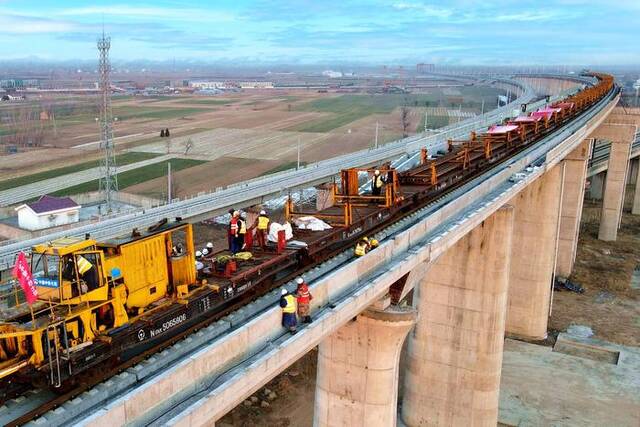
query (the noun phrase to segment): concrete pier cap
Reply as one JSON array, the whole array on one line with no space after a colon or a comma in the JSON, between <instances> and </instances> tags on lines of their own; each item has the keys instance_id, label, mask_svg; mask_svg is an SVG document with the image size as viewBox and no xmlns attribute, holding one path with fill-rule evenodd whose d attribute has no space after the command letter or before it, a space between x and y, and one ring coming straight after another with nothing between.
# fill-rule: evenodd
<instances>
[{"instance_id":1,"label":"concrete pier cap","mask_svg":"<svg viewBox=\"0 0 640 427\"><path fill-rule=\"evenodd\" d=\"M400 353L407 334L416 322L417 312L412 307L391 305L381 309L378 304L374 304L322 342L319 347L314 414L314 426L322 427L335 426L396 426ZM382 304L386 305L386 300L383 296Z\"/></svg>"}]
</instances>

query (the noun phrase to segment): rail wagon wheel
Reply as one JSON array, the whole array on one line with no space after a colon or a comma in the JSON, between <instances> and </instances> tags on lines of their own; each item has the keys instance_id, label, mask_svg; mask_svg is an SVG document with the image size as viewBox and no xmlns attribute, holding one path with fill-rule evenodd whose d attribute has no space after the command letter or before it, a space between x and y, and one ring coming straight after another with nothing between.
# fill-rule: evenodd
<instances>
[{"instance_id":1,"label":"rail wagon wheel","mask_svg":"<svg viewBox=\"0 0 640 427\"><path fill-rule=\"evenodd\" d=\"M61 385L58 387L54 387L50 385L48 388L56 394L59 395L64 395L72 391L78 386L79 382L77 377L72 376L62 381Z\"/></svg>"}]
</instances>

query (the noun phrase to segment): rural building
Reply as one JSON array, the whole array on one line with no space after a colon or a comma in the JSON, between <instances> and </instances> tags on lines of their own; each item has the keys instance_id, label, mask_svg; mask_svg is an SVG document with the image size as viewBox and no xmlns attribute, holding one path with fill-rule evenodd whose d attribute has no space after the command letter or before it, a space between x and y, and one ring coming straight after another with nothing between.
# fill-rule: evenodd
<instances>
[{"instance_id":1,"label":"rural building","mask_svg":"<svg viewBox=\"0 0 640 427\"><path fill-rule=\"evenodd\" d=\"M237 83L239 87L243 89L261 89L272 88L274 87L273 82L265 81L245 81Z\"/></svg>"},{"instance_id":2,"label":"rural building","mask_svg":"<svg viewBox=\"0 0 640 427\"><path fill-rule=\"evenodd\" d=\"M58 197L43 195L38 201L30 203L23 204L14 209L18 212L18 223L20 228L28 230L38 230L78 222L80 206L69 197Z\"/></svg>"},{"instance_id":3,"label":"rural building","mask_svg":"<svg viewBox=\"0 0 640 427\"><path fill-rule=\"evenodd\" d=\"M435 71L435 65L433 64L420 63L416 65L416 70L418 74L424 74L431 73Z\"/></svg>"},{"instance_id":4,"label":"rural building","mask_svg":"<svg viewBox=\"0 0 640 427\"><path fill-rule=\"evenodd\" d=\"M226 83L222 81L193 81L189 83L191 87L199 89L217 89L226 87Z\"/></svg>"},{"instance_id":5,"label":"rural building","mask_svg":"<svg viewBox=\"0 0 640 427\"><path fill-rule=\"evenodd\" d=\"M338 71L327 70L322 72L322 75L331 78L338 78L343 77L343 73Z\"/></svg>"}]
</instances>

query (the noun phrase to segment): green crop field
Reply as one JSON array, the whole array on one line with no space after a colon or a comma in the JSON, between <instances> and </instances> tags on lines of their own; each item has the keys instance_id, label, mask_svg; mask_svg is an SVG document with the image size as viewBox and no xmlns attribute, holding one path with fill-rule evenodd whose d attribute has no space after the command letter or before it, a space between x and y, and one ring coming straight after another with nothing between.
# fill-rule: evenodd
<instances>
[{"instance_id":1,"label":"green crop field","mask_svg":"<svg viewBox=\"0 0 640 427\"><path fill-rule=\"evenodd\" d=\"M205 161L186 159L172 159L170 160L156 163L132 170L118 174L117 178L118 182L118 188L121 190L131 186L157 178L166 176L167 172L167 165L170 161L172 172L175 172L205 163ZM55 192L53 195L58 196L64 196L94 191L98 191L99 181L94 180Z\"/></svg>"},{"instance_id":2,"label":"green crop field","mask_svg":"<svg viewBox=\"0 0 640 427\"><path fill-rule=\"evenodd\" d=\"M179 118L212 110L204 108L186 108L178 107L174 108L166 107L156 107L143 105L139 106L123 105L113 107L113 116L119 121L124 121L134 119L168 119ZM56 125L59 127L94 122L97 112L88 111L78 111L63 117L56 116Z\"/></svg>"},{"instance_id":3,"label":"green crop field","mask_svg":"<svg viewBox=\"0 0 640 427\"><path fill-rule=\"evenodd\" d=\"M311 132L327 132L372 114L388 114L396 108L401 106L414 107L458 107L460 103L452 102L456 98L463 98L462 107L467 109L480 110L483 98L485 102L485 111L495 107L496 98L500 91L494 88L469 86L456 88L462 94L458 96L449 96L444 94L441 89L429 89L429 93L421 94L383 94L369 95L349 94L336 97L317 99L295 107L295 111L308 111L330 113L327 117L320 118L292 126L286 129L290 131Z\"/></svg>"},{"instance_id":4,"label":"green crop field","mask_svg":"<svg viewBox=\"0 0 640 427\"><path fill-rule=\"evenodd\" d=\"M100 166L102 160L96 160L49 170L29 175L13 178L8 180L0 181L0 191L56 177ZM150 159L159 156L159 154L142 152L129 152L116 156L116 165L122 166Z\"/></svg>"},{"instance_id":5,"label":"green crop field","mask_svg":"<svg viewBox=\"0 0 640 427\"><path fill-rule=\"evenodd\" d=\"M263 176L272 174L292 169L295 169L297 166L297 161L291 161L278 166L265 172L258 176ZM302 162L300 163L301 167L306 165L308 163L306 162Z\"/></svg>"},{"instance_id":6,"label":"green crop field","mask_svg":"<svg viewBox=\"0 0 640 427\"><path fill-rule=\"evenodd\" d=\"M136 106L119 106L113 108L113 115L118 118L119 121L123 121L133 119L170 119L183 117L211 110L203 108L168 108L158 107Z\"/></svg>"},{"instance_id":7,"label":"green crop field","mask_svg":"<svg viewBox=\"0 0 640 427\"><path fill-rule=\"evenodd\" d=\"M428 118L428 129L436 129L447 126L449 123L449 117L447 116L430 115ZM416 133L424 132L425 122L425 118L423 115L421 122L416 128Z\"/></svg>"},{"instance_id":8,"label":"green crop field","mask_svg":"<svg viewBox=\"0 0 640 427\"><path fill-rule=\"evenodd\" d=\"M196 99L190 98L188 99L183 99L179 102L186 104L201 105L220 105L231 104L237 102L237 100L227 99Z\"/></svg>"}]
</instances>

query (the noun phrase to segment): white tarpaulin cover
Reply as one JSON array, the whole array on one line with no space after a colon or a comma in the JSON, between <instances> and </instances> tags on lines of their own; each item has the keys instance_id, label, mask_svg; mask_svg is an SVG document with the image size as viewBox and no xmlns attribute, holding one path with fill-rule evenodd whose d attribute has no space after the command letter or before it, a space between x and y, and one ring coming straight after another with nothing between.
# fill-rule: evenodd
<instances>
[{"instance_id":1,"label":"white tarpaulin cover","mask_svg":"<svg viewBox=\"0 0 640 427\"><path fill-rule=\"evenodd\" d=\"M305 229L313 231L320 231L333 228L330 225L319 219L312 216L306 216L304 217L297 218L293 221L299 229Z\"/></svg>"},{"instance_id":2,"label":"white tarpaulin cover","mask_svg":"<svg viewBox=\"0 0 640 427\"><path fill-rule=\"evenodd\" d=\"M282 225L278 223L272 222L269 228L268 240L272 242L277 243L278 239L278 232L284 229L285 233L285 239L290 240L293 236L292 227L288 222Z\"/></svg>"}]
</instances>

